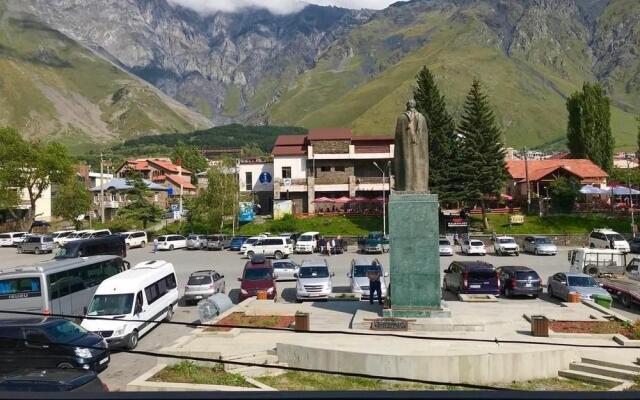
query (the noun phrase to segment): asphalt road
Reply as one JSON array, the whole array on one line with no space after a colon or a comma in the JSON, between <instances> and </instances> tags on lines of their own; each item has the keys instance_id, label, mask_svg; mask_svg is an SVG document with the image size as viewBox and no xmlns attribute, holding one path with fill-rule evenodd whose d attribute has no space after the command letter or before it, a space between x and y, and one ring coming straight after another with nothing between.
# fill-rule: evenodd
<instances>
[{"instance_id":1,"label":"asphalt road","mask_svg":"<svg viewBox=\"0 0 640 400\"><path fill-rule=\"evenodd\" d=\"M143 261L158 259L166 260L174 264L181 295L190 273L197 270L213 268L225 276L227 292L235 302L241 282L237 280L241 275L246 260L239 254L228 251L180 250L160 252L153 254L149 247L143 249L133 249L129 251L127 259L133 265ZM517 256L496 256L492 254L482 257L457 255L440 258L441 269L444 270L452 260L460 259L465 260L481 259L491 263L495 266L514 265L524 265L534 268L546 283L547 277L557 272L568 270L568 248L560 248L558 256L538 256L523 254ZM156 365L156 358L118 352L115 352L107 370L100 375L104 382L113 390L123 390L128 382ZM342 255L327 257L330 267L335 274L333 282L335 291L346 290L349 285L347 274L351 259L360 257L369 258L377 257L384 265L388 265L389 254L369 255L361 255L351 251ZM164 325L153 330L140 340L138 350L156 351L189 332L191 328L172 325ZM17 254L15 248L0 248L0 268L4 269L22 265L28 265L51 258L51 255ZM198 320L196 306L186 306L182 305L177 308L173 321L193 322ZM279 301L293 301L295 282L278 282ZM640 306L627 309L616 303L617 311L631 318L640 318ZM297 262L319 256L301 255L292 255L291 258ZM503 301L515 301L504 299Z\"/></svg>"}]
</instances>

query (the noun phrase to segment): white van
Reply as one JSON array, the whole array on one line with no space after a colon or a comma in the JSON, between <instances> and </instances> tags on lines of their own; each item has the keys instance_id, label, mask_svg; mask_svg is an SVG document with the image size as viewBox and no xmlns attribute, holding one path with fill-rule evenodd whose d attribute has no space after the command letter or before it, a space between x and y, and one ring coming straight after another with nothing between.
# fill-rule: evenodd
<instances>
[{"instance_id":1,"label":"white van","mask_svg":"<svg viewBox=\"0 0 640 400\"><path fill-rule=\"evenodd\" d=\"M627 240L620 234L610 229L594 229L589 236L589 248L595 248L614 249L626 253L630 253L630 246Z\"/></svg>"},{"instance_id":2,"label":"white van","mask_svg":"<svg viewBox=\"0 0 640 400\"><path fill-rule=\"evenodd\" d=\"M94 232L94 230L78 230L61 239L58 243L61 246L67 243L78 240L82 239L84 235L90 234Z\"/></svg>"},{"instance_id":3,"label":"white van","mask_svg":"<svg viewBox=\"0 0 640 400\"><path fill-rule=\"evenodd\" d=\"M60 231L56 231L52 233L53 240L56 245L60 245L63 239L76 232L75 230L62 230Z\"/></svg>"},{"instance_id":4,"label":"white van","mask_svg":"<svg viewBox=\"0 0 640 400\"><path fill-rule=\"evenodd\" d=\"M19 243L23 242L24 238L27 233L25 232L9 232L0 234L0 246L4 247L7 246L15 246Z\"/></svg>"},{"instance_id":5,"label":"white van","mask_svg":"<svg viewBox=\"0 0 640 400\"><path fill-rule=\"evenodd\" d=\"M596 276L601 275L616 274L620 274L624 272L626 265L626 257L624 253L618 250L585 248L569 250L568 258L570 265L569 271L573 273L582 273Z\"/></svg>"},{"instance_id":6,"label":"white van","mask_svg":"<svg viewBox=\"0 0 640 400\"><path fill-rule=\"evenodd\" d=\"M169 250L171 251L175 249L183 248L187 248L187 240L184 236L178 235L163 235L157 237L158 243L158 250Z\"/></svg>"},{"instance_id":7,"label":"white van","mask_svg":"<svg viewBox=\"0 0 640 400\"><path fill-rule=\"evenodd\" d=\"M295 246L295 253L313 253L317 250L318 244L317 244L320 234L319 232L306 232L299 236Z\"/></svg>"},{"instance_id":8,"label":"white van","mask_svg":"<svg viewBox=\"0 0 640 400\"><path fill-rule=\"evenodd\" d=\"M124 238L127 248L131 248L136 247L144 248L148 241L146 232L142 231L129 231L131 232L126 232L120 233Z\"/></svg>"},{"instance_id":9,"label":"white van","mask_svg":"<svg viewBox=\"0 0 640 400\"><path fill-rule=\"evenodd\" d=\"M158 324L149 321L171 320L179 298L178 287L174 267L171 263L161 260L141 262L130 269L103 281L96 291L87 312L85 317L100 317L101 319L84 318L81 324L85 329L103 336L111 348L122 347L133 349L137 346L139 338ZM130 322L137 319L142 322Z\"/></svg>"}]
</instances>

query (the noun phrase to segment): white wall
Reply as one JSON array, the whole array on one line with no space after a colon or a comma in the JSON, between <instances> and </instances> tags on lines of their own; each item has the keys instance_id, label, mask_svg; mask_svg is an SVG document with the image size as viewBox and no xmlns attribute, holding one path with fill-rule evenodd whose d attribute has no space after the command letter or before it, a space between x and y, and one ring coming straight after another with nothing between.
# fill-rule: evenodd
<instances>
[{"instance_id":1,"label":"white wall","mask_svg":"<svg viewBox=\"0 0 640 400\"><path fill-rule=\"evenodd\" d=\"M290 177L293 179L307 179L306 168L306 164L307 160L305 155L300 157L274 157L273 169L275 178L282 179L282 167L291 167L292 176Z\"/></svg>"},{"instance_id":2,"label":"white wall","mask_svg":"<svg viewBox=\"0 0 640 400\"><path fill-rule=\"evenodd\" d=\"M42 193L41 198L36 201L36 208L35 212L37 216L36 219L38 220L51 221L52 215L52 199L51 188L49 185ZM29 197L27 190L23 189L21 194L21 198L22 208L26 209L30 208L30 204Z\"/></svg>"},{"instance_id":3,"label":"white wall","mask_svg":"<svg viewBox=\"0 0 640 400\"><path fill-rule=\"evenodd\" d=\"M256 192L264 192L273 191L274 167L273 163L252 163L250 164L239 164L238 168L239 176L239 184L241 192L247 192L246 187L246 172L252 172L252 190ZM260 173L266 172L271 175L271 181L268 183L260 183L259 179Z\"/></svg>"}]
</instances>

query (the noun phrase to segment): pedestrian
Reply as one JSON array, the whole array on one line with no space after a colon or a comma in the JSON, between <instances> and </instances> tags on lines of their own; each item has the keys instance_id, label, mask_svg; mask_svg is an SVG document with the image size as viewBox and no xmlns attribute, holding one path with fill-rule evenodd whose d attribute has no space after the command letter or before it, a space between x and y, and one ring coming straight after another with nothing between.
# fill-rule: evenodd
<instances>
[{"instance_id":1,"label":"pedestrian","mask_svg":"<svg viewBox=\"0 0 640 400\"><path fill-rule=\"evenodd\" d=\"M153 243L153 254L156 254L158 249L158 239L156 238L154 238Z\"/></svg>"},{"instance_id":2,"label":"pedestrian","mask_svg":"<svg viewBox=\"0 0 640 400\"><path fill-rule=\"evenodd\" d=\"M324 253L326 245L326 239L325 241L324 237L320 237L320 238L318 241L318 251L322 254Z\"/></svg>"},{"instance_id":3,"label":"pedestrian","mask_svg":"<svg viewBox=\"0 0 640 400\"><path fill-rule=\"evenodd\" d=\"M382 299L381 286L381 281L380 279L381 271L379 266L375 266L377 267L371 268L367 271L367 276L369 279L369 298L370 304L373 304L374 295L377 291L378 304L383 305Z\"/></svg>"},{"instance_id":4,"label":"pedestrian","mask_svg":"<svg viewBox=\"0 0 640 400\"><path fill-rule=\"evenodd\" d=\"M459 243L459 239L457 231L455 234L454 232L454 245L458 245Z\"/></svg>"},{"instance_id":5,"label":"pedestrian","mask_svg":"<svg viewBox=\"0 0 640 400\"><path fill-rule=\"evenodd\" d=\"M332 248L331 244L331 240L327 240L326 243L326 254L329 256L331 256L331 248Z\"/></svg>"},{"instance_id":6,"label":"pedestrian","mask_svg":"<svg viewBox=\"0 0 640 400\"><path fill-rule=\"evenodd\" d=\"M329 255L335 254L336 242L336 240L335 239L331 239L330 244L330 250Z\"/></svg>"}]
</instances>

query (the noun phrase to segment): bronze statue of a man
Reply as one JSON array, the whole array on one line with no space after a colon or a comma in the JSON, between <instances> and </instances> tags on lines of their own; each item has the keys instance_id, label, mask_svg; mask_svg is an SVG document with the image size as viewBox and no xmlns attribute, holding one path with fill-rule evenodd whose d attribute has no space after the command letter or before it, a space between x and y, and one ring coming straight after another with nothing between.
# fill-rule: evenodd
<instances>
[{"instance_id":1,"label":"bronze statue of a man","mask_svg":"<svg viewBox=\"0 0 640 400\"><path fill-rule=\"evenodd\" d=\"M407 102L406 109L397 119L395 138L394 167L395 177L395 190L409 192L428 192L428 129L425 117L416 110L416 101L412 99Z\"/></svg>"}]
</instances>

